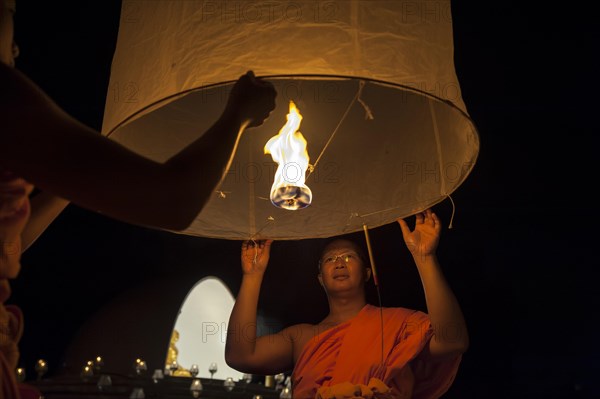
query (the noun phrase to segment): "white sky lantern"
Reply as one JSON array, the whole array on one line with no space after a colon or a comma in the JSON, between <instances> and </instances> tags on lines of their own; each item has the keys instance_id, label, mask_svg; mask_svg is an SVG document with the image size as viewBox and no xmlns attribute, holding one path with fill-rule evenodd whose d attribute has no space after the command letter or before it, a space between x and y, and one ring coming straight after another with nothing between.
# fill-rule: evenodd
<instances>
[{"instance_id":1,"label":"white sky lantern","mask_svg":"<svg viewBox=\"0 0 600 399\"><path fill-rule=\"evenodd\" d=\"M413 214L447 199L465 180L474 167L479 151L479 135L463 101L455 69L450 1L355 0L325 1L306 0L248 1L133 1L123 0L117 47L114 55L102 133L150 159L164 162L208 129L224 109L231 86L247 69L272 82L278 91L277 107L263 126L244 132L227 176L185 234L233 240L271 238L277 240L328 237L380 226ZM291 100L302 113L302 128L314 168L305 172L305 184L313 192L311 205L293 212L271 204L271 190L278 164L264 155L264 145L285 122Z\"/></svg>"}]
</instances>

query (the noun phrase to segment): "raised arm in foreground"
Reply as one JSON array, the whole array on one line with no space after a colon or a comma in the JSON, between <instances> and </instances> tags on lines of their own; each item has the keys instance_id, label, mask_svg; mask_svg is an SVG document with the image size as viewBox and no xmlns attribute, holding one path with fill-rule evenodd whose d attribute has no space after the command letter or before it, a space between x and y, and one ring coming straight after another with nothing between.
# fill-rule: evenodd
<instances>
[{"instance_id":1,"label":"raised arm in foreground","mask_svg":"<svg viewBox=\"0 0 600 399\"><path fill-rule=\"evenodd\" d=\"M429 355L434 356L450 356L465 352L469 345L469 339L465 321L459 304L442 273L436 254L441 230L441 220L429 209L416 215L415 227L412 232L403 219L398 219L406 245L411 253L418 269L424 289L428 312L434 333L429 345Z\"/></svg>"},{"instance_id":2,"label":"raised arm in foreground","mask_svg":"<svg viewBox=\"0 0 600 399\"><path fill-rule=\"evenodd\" d=\"M0 62L0 152L0 169L6 169L30 182L43 191L47 191L83 207L129 223L151 227L179 230L187 228L203 207L227 170L241 134L246 128L261 125L275 107L275 91L272 85L254 77L252 72L242 75L233 87L227 104L220 118L198 139L166 162L161 164L138 155L79 122L62 110L37 86L23 74Z\"/></svg>"}]
</instances>

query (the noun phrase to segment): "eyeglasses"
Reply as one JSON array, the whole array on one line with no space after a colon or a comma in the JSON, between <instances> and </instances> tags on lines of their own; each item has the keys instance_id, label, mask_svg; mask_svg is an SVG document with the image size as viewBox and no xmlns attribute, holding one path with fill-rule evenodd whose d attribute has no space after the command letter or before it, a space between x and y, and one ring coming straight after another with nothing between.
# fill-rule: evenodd
<instances>
[{"instance_id":1,"label":"eyeglasses","mask_svg":"<svg viewBox=\"0 0 600 399\"><path fill-rule=\"evenodd\" d=\"M348 253L347 253L335 255L331 255L326 257L320 261L320 265L331 265L336 263L338 259L342 259L343 260L345 264L347 264L351 261L356 261L359 259L357 254L352 252Z\"/></svg>"}]
</instances>

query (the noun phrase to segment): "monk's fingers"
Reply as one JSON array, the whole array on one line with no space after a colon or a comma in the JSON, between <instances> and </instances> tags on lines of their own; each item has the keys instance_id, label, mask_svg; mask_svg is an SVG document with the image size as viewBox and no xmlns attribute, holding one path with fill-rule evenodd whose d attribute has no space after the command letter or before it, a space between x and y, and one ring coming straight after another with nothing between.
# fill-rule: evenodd
<instances>
[{"instance_id":1,"label":"monk's fingers","mask_svg":"<svg viewBox=\"0 0 600 399\"><path fill-rule=\"evenodd\" d=\"M440 230L441 228L441 221L437 215L433 212L431 214L432 221L433 219L434 226L436 230Z\"/></svg>"},{"instance_id":2,"label":"monk's fingers","mask_svg":"<svg viewBox=\"0 0 600 399\"><path fill-rule=\"evenodd\" d=\"M436 231L439 231L441 228L441 222L437 215L430 209L427 209L424 213L424 223L433 226Z\"/></svg>"},{"instance_id":3,"label":"monk's fingers","mask_svg":"<svg viewBox=\"0 0 600 399\"><path fill-rule=\"evenodd\" d=\"M400 226L403 236L405 236L405 237L411 233L410 229L408 225L404 219L399 219L397 220Z\"/></svg>"},{"instance_id":4,"label":"monk's fingers","mask_svg":"<svg viewBox=\"0 0 600 399\"><path fill-rule=\"evenodd\" d=\"M253 240L247 240L243 242L242 246L242 250L245 251L253 250L257 248L258 246L258 244Z\"/></svg>"},{"instance_id":5,"label":"monk's fingers","mask_svg":"<svg viewBox=\"0 0 600 399\"><path fill-rule=\"evenodd\" d=\"M422 224L424 221L424 213L422 212L415 215L415 223L418 224Z\"/></svg>"},{"instance_id":6,"label":"monk's fingers","mask_svg":"<svg viewBox=\"0 0 600 399\"><path fill-rule=\"evenodd\" d=\"M433 217L433 212L430 210L432 209L428 209L424 211L424 219L426 223L428 223L435 224L435 220Z\"/></svg>"},{"instance_id":7,"label":"monk's fingers","mask_svg":"<svg viewBox=\"0 0 600 399\"><path fill-rule=\"evenodd\" d=\"M253 240L245 241L243 245L244 245L244 248L257 249L268 249L271 245L273 241L274 240L266 239L264 240Z\"/></svg>"}]
</instances>

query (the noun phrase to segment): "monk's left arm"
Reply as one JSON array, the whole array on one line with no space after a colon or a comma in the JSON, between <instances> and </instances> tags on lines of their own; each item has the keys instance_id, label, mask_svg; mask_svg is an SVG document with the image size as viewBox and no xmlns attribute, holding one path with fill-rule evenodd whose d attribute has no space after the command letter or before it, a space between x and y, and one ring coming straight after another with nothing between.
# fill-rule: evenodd
<instances>
[{"instance_id":1,"label":"monk's left arm","mask_svg":"<svg viewBox=\"0 0 600 399\"><path fill-rule=\"evenodd\" d=\"M429 351L431 356L449 356L464 353L469 347L469 338L464 316L457 300L443 274L436 255L432 254L422 255L413 254L424 289L428 312L433 330L433 335L429 344Z\"/></svg>"}]
</instances>

